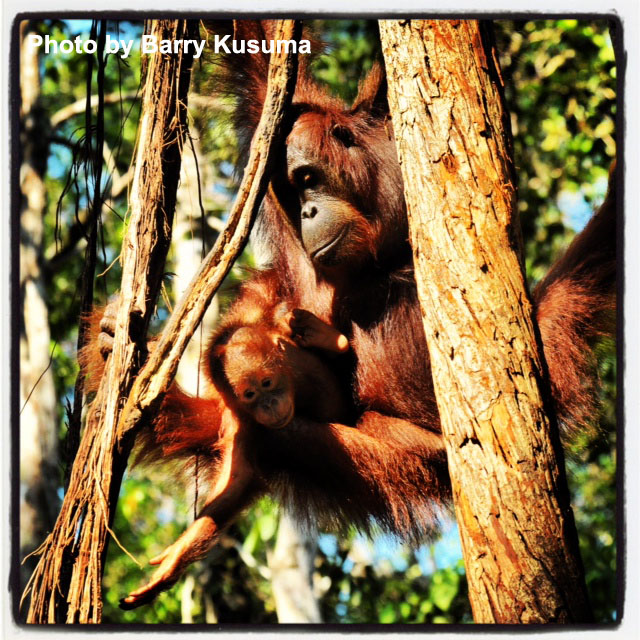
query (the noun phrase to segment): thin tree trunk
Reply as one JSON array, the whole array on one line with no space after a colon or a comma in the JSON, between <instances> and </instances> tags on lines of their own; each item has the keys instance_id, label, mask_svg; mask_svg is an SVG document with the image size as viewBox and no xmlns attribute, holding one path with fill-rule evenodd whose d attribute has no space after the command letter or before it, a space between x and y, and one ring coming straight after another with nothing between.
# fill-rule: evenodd
<instances>
[{"instance_id":1,"label":"thin tree trunk","mask_svg":"<svg viewBox=\"0 0 640 640\"><path fill-rule=\"evenodd\" d=\"M127 397L139 364L140 346L132 340L131 335L144 336L157 297L170 240L175 197L180 168L180 154L186 128L186 103L192 56L180 54L169 55L157 54L149 58L138 139L135 176L131 198L131 215L122 253L122 291L113 349L97 396L90 409L84 434L73 468L68 491L54 529L42 547L40 561L25 592L32 594L27 620L32 623L61 622L99 623L102 614L101 582L108 537L122 477L128 457L130 441L117 448L116 427L123 397ZM155 21L150 24L152 34L161 39L173 40L197 37L197 28L185 21Z\"/></svg>"},{"instance_id":2,"label":"thin tree trunk","mask_svg":"<svg viewBox=\"0 0 640 640\"><path fill-rule=\"evenodd\" d=\"M191 122L189 134L190 138L186 143L182 159L181 176L177 194L172 250L175 275L172 280L173 299L179 300L186 291L204 256L205 248L202 229L207 223L205 213L201 209L201 195L212 187L212 166L206 162L200 151L199 133ZM175 379L182 389L193 395L200 396L206 392L202 359L207 339L214 327L218 314L219 307L215 296L204 315L198 329L188 343L180 360ZM181 609L181 623L188 624L193 622L193 608L199 600L205 612L214 605L206 602L205 587L190 574L185 578L183 587L180 591ZM195 519L200 507L198 503L207 493L201 486L201 466L197 460L194 465L194 476L190 484L188 498L193 501L193 518ZM191 93L189 99L192 108Z\"/></svg>"},{"instance_id":3,"label":"thin tree trunk","mask_svg":"<svg viewBox=\"0 0 640 640\"><path fill-rule=\"evenodd\" d=\"M271 581L278 619L279 623L322 623L321 611L313 589L313 574L317 537L315 532L303 531L298 528L292 517L286 510L281 513L275 550L269 555L268 562L272 577Z\"/></svg>"},{"instance_id":4,"label":"thin tree trunk","mask_svg":"<svg viewBox=\"0 0 640 640\"><path fill-rule=\"evenodd\" d=\"M316 547L316 532L299 530L288 511L282 511L275 549L269 557L271 580L278 621L282 623L318 623L322 621L318 603L313 591L312 578ZM204 244L202 226L208 223L203 217L201 198L202 193L210 191L212 180L212 170L201 153L198 132L191 124L190 129L190 140L183 155L181 177L177 195L173 246L175 273L172 284L176 297L181 297L187 290L190 281L201 261ZM218 312L217 297L214 297L197 330L189 342L181 358L175 379L186 392L199 396L205 391L201 361L208 337L215 324ZM197 597L203 596L201 587L187 577L181 596L182 623L192 622L191 610ZM198 499L200 492L194 488L194 495Z\"/></svg>"},{"instance_id":5,"label":"thin tree trunk","mask_svg":"<svg viewBox=\"0 0 640 640\"><path fill-rule=\"evenodd\" d=\"M581 622L589 619L586 591L555 420L550 410L548 384L519 254L521 245L514 209L514 188L500 73L487 31L477 21L381 21L380 26L387 73L392 122L403 173L418 289L449 465L468 578L470 598L476 622L526 623L543 622Z\"/></svg>"},{"instance_id":6,"label":"thin tree trunk","mask_svg":"<svg viewBox=\"0 0 640 640\"><path fill-rule=\"evenodd\" d=\"M20 549L28 552L41 542L54 523L58 505L57 438L56 396L51 368L51 346L48 314L41 271L46 193L44 178L48 153L46 114L40 106L40 82L38 49L27 44L27 37L32 28L30 22L24 20L21 25L20 78L21 163L20 168L20 187L22 195L20 218L20 284L21 306L20 355L20 477L21 491L20 520Z\"/></svg>"},{"instance_id":7,"label":"thin tree trunk","mask_svg":"<svg viewBox=\"0 0 640 640\"><path fill-rule=\"evenodd\" d=\"M172 250L174 256L175 274L172 284L175 299L179 300L188 289L190 282L197 271L207 251L203 228L207 225L206 212L201 209L205 205L201 202L202 194L214 187L211 167L201 153L199 141L199 132L190 124L190 140L186 143L183 157L180 184L178 189ZM203 372L200 365L203 352L206 347L206 341L217 320L219 306L215 296L206 312L198 329L189 342L181 359L176 375L176 380L184 390L193 395L203 395Z\"/></svg>"}]
</instances>

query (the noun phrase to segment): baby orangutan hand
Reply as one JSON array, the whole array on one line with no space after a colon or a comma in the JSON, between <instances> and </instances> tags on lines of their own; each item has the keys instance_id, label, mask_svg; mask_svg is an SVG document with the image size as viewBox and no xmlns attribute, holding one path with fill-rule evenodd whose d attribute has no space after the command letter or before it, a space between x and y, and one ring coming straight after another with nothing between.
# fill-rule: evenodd
<instances>
[{"instance_id":1,"label":"baby orangutan hand","mask_svg":"<svg viewBox=\"0 0 640 640\"><path fill-rule=\"evenodd\" d=\"M129 610L151 602L158 594L174 585L181 577L188 565L206 555L213 544L217 529L211 518L206 516L196 519L179 539L159 555L150 560L150 565L159 565L147 584L132 592L120 601L120 609Z\"/></svg>"}]
</instances>

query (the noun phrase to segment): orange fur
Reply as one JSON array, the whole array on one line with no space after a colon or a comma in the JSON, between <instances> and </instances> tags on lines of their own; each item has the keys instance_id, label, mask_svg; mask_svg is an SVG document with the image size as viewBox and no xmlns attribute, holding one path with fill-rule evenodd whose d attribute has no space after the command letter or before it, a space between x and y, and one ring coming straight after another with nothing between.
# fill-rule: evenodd
<instances>
[{"instance_id":1,"label":"orange fur","mask_svg":"<svg viewBox=\"0 0 640 640\"><path fill-rule=\"evenodd\" d=\"M78 361L81 371L85 377L84 388L85 386L85 393L92 393L97 391L104 371L105 361L98 348L98 339L100 332L100 322L103 316L104 311L104 307L97 307L84 319L88 324L87 340L85 346L78 352Z\"/></svg>"},{"instance_id":2,"label":"orange fur","mask_svg":"<svg viewBox=\"0 0 640 640\"><path fill-rule=\"evenodd\" d=\"M563 426L570 432L592 423L597 413L597 370L592 348L596 340L615 331L616 292L616 218L615 173L612 168L609 192L602 206L534 290L533 297L558 416Z\"/></svg>"}]
</instances>

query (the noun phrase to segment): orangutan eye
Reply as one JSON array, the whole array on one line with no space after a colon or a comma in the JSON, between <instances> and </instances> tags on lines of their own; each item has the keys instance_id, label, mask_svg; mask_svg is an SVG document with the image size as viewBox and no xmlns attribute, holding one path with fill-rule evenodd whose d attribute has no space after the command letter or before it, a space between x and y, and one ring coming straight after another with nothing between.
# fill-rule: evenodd
<instances>
[{"instance_id":1,"label":"orangutan eye","mask_svg":"<svg viewBox=\"0 0 640 640\"><path fill-rule=\"evenodd\" d=\"M243 395L245 399L250 400L252 400L255 396L256 395L254 391L250 390L246 390Z\"/></svg>"},{"instance_id":2,"label":"orangutan eye","mask_svg":"<svg viewBox=\"0 0 640 640\"><path fill-rule=\"evenodd\" d=\"M347 148L354 146L355 142L353 134L350 129L344 126L335 124L331 130L331 134L343 144Z\"/></svg>"},{"instance_id":3,"label":"orangutan eye","mask_svg":"<svg viewBox=\"0 0 640 640\"><path fill-rule=\"evenodd\" d=\"M304 168L297 171L295 175L295 182L299 189L303 190L313 188L318 182L318 177L315 171L309 168Z\"/></svg>"},{"instance_id":4,"label":"orangutan eye","mask_svg":"<svg viewBox=\"0 0 640 640\"><path fill-rule=\"evenodd\" d=\"M262 382L262 387L266 389L270 388L272 385L272 380L269 378L265 378Z\"/></svg>"}]
</instances>

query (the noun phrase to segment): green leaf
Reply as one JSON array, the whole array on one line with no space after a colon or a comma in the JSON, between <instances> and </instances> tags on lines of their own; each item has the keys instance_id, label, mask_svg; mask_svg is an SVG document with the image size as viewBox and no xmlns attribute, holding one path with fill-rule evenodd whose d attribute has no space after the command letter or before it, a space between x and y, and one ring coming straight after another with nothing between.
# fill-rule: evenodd
<instances>
[{"instance_id":1,"label":"green leaf","mask_svg":"<svg viewBox=\"0 0 640 640\"><path fill-rule=\"evenodd\" d=\"M430 590L430 598L439 609L443 611L447 611L451 605L458 592L460 580L459 574L451 569L445 569L434 574Z\"/></svg>"},{"instance_id":2,"label":"green leaf","mask_svg":"<svg viewBox=\"0 0 640 640\"><path fill-rule=\"evenodd\" d=\"M397 616L394 605L392 603L388 603L379 611L379 622L383 624L388 624L393 623L397 621Z\"/></svg>"}]
</instances>

